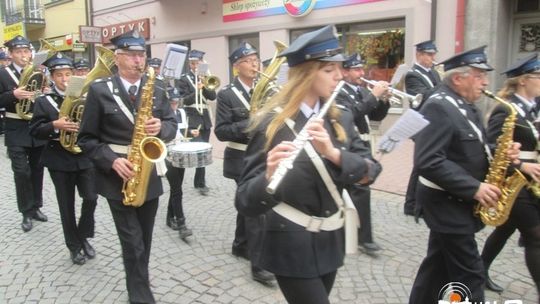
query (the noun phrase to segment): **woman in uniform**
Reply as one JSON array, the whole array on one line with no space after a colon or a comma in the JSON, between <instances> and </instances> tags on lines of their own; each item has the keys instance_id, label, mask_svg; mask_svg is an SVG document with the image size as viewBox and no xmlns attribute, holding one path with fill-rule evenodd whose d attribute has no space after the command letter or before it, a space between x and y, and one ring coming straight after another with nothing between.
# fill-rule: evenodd
<instances>
[{"instance_id":1,"label":"woman in uniform","mask_svg":"<svg viewBox=\"0 0 540 304\"><path fill-rule=\"evenodd\" d=\"M279 55L286 56L290 68L288 81L284 88L256 114L250 128L252 137L247 147L243 171L236 194L236 208L245 216L255 216L266 212L267 218L262 251L257 264L264 269L274 273L281 290L289 303L301 303L320 304L329 303L329 296L339 267L343 265L344 247L343 220L339 211L340 199L334 200L332 194L351 184L372 182L377 173L374 160L369 158L369 148L362 142L354 128L351 113L332 106L325 117L308 120L313 114L317 114L326 100L331 96L341 78L340 65L344 58L341 54L334 25L303 34ZM293 141L302 128L307 128L310 136L306 149L300 151L292 167L272 195L265 190L279 163L291 155L296 148ZM306 152L308 148L312 157L319 161L312 161Z\"/></svg>"}]
</instances>

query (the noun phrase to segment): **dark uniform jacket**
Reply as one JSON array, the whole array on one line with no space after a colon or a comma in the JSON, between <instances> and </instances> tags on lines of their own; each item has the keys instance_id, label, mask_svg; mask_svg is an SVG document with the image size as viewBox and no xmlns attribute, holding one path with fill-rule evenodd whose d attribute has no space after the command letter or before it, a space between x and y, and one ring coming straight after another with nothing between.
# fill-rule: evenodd
<instances>
[{"instance_id":1,"label":"dark uniform jacket","mask_svg":"<svg viewBox=\"0 0 540 304\"><path fill-rule=\"evenodd\" d=\"M183 74L177 83L178 88L181 93L184 100L184 108L189 118L189 125L190 129L196 129L200 126L200 130L210 130L212 126L206 102L203 98L202 103L204 107L202 116L195 107L195 92L196 78L193 72L186 73L188 74ZM205 87L202 90L202 94L199 98L203 96L208 100L212 100L216 99L216 92Z\"/></svg>"},{"instance_id":2,"label":"dark uniform jacket","mask_svg":"<svg viewBox=\"0 0 540 304\"><path fill-rule=\"evenodd\" d=\"M133 113L139 107L140 99L146 80L144 76L139 87L135 108L131 103L119 76L115 76L96 80L90 87L88 93L81 125L78 144L94 163L97 169L96 176L98 193L108 199L121 200L123 197L121 192L123 181L112 168L113 161L119 157L126 157L126 155L114 153L107 144L114 144L126 146L131 144L134 126L120 108L112 94L119 96L127 108ZM161 131L157 136L165 142L171 141L175 137L177 126L174 114L166 97L165 88L158 87L158 81L154 87L152 116L161 119ZM154 170L150 179L146 200L154 199L163 193L161 181ZM108 86L112 85L112 92ZM134 115L135 123L137 117Z\"/></svg>"},{"instance_id":3,"label":"dark uniform jacket","mask_svg":"<svg viewBox=\"0 0 540 304\"><path fill-rule=\"evenodd\" d=\"M473 122L482 133L484 141L487 141L478 111L473 104L469 104L446 85L443 85L428 99L420 111L431 124L417 134L415 144L414 161L420 175L445 190L440 190L430 187L418 182L416 198L422 209L425 221L430 229L443 233L468 234L480 230L483 226L479 219L472 214L477 203L473 198L488 171L489 164L484 145L478 135L463 114L464 112L468 119ZM451 103L450 99L455 101L459 109Z\"/></svg>"},{"instance_id":4,"label":"dark uniform jacket","mask_svg":"<svg viewBox=\"0 0 540 304\"><path fill-rule=\"evenodd\" d=\"M510 99L509 102L517 107L516 120L514 125L513 140L515 142L519 142L521 145L520 151L529 151L527 152L537 151L538 145L538 138L535 138L535 134L532 129L534 127L533 123L535 119L529 111L526 104L520 100L517 96L513 95ZM506 118L509 116L509 110L503 105L499 104L494 109L489 119L487 134L489 142L495 145L498 137L502 134L502 127ZM528 190L524 187L518 196L518 198L536 202L537 199L532 192ZM537 162L536 160L524 159L523 162ZM513 175L513 170L509 168L508 173Z\"/></svg>"},{"instance_id":5,"label":"dark uniform jacket","mask_svg":"<svg viewBox=\"0 0 540 304\"><path fill-rule=\"evenodd\" d=\"M441 81L439 74L433 68L428 72L422 67L417 64L414 64L411 70L409 70L405 77L405 88L407 93L414 96L418 94L422 94L422 101L418 108L420 108L423 104L437 88Z\"/></svg>"},{"instance_id":6,"label":"dark uniform jacket","mask_svg":"<svg viewBox=\"0 0 540 304\"><path fill-rule=\"evenodd\" d=\"M39 139L48 140L41 154L41 161L43 165L51 170L55 170L68 172L72 172L94 167L91 161L84 153L73 154L62 147L59 140L60 130L55 130L52 122L58 119L59 115L59 111L65 97L61 95L53 88L50 94L39 97L35 101L33 117L31 121L30 130L31 135ZM48 95L52 100L47 97Z\"/></svg>"},{"instance_id":7,"label":"dark uniform jacket","mask_svg":"<svg viewBox=\"0 0 540 304\"><path fill-rule=\"evenodd\" d=\"M311 232L279 215L270 209L282 201L310 216L329 217L337 211L336 205L314 165L304 150L300 152L291 169L279 185L274 195L268 194L265 189L268 183L265 177L267 152L263 150L266 139L265 132L270 119L258 127L248 145L242 176L237 190L235 204L239 212L246 216L254 216L265 213L267 222L259 266L277 275L304 278L312 278L332 272L343 264L344 250L344 239L343 230ZM324 164L340 192L343 187L357 182L367 175L370 165L364 158L370 158L370 151L354 129L351 112L343 109L340 122L347 132L347 141L343 143L337 141L329 120L325 118L325 127L329 132L334 145L341 150L341 167L337 167L330 162L323 159ZM284 140L293 141L296 135L286 126L279 130L272 142L270 149ZM295 131L299 132L308 119L300 111L295 120Z\"/></svg>"},{"instance_id":8,"label":"dark uniform jacket","mask_svg":"<svg viewBox=\"0 0 540 304\"><path fill-rule=\"evenodd\" d=\"M47 141L34 138L30 134L29 127L30 121L5 117L4 121L5 123L5 145L8 146L36 147L45 145ZM11 76L7 70L9 68L18 79L20 75L12 63L8 66L0 69L0 108L5 108L7 112L16 114L15 105L18 100L12 92L19 86Z\"/></svg>"},{"instance_id":9,"label":"dark uniform jacket","mask_svg":"<svg viewBox=\"0 0 540 304\"><path fill-rule=\"evenodd\" d=\"M247 144L249 140L248 135L245 131L248 125L250 112L232 89L234 86L240 92L248 103L250 102L250 95L244 89L237 77L232 84L225 86L218 94L217 98L216 125L214 131L217 138L221 141L228 141L243 144ZM238 178L241 173L244 155L244 151L226 147L224 152L223 175L228 178Z\"/></svg>"},{"instance_id":10,"label":"dark uniform jacket","mask_svg":"<svg viewBox=\"0 0 540 304\"><path fill-rule=\"evenodd\" d=\"M356 91L349 85L344 85L336 98L337 103L351 110L354 117L354 122L360 134L369 134L369 124L365 117L367 114L369 120L380 121L385 118L391 105L387 102L379 102L375 96L365 88L361 88L360 92Z\"/></svg>"}]
</instances>

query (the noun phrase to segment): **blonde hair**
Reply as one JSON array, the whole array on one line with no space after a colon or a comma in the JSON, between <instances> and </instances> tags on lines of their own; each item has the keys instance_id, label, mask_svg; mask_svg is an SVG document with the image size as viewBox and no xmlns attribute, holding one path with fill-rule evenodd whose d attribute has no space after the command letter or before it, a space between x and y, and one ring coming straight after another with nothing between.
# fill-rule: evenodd
<instances>
[{"instance_id":1,"label":"blonde hair","mask_svg":"<svg viewBox=\"0 0 540 304\"><path fill-rule=\"evenodd\" d=\"M312 88L312 84L316 76L316 72L329 63L318 61L309 61L290 68L288 72L288 80L284 87L265 104L256 114L251 121L248 130L252 131L258 127L269 113L273 112L277 106L283 110L274 116L266 129L266 137L265 150L269 149L272 141L276 134L284 125L286 119L294 117L298 114L301 104L304 100L304 98ZM344 143L347 139L345 130L339 123L340 110L333 104L327 114L331 121L338 140Z\"/></svg>"},{"instance_id":2,"label":"blonde hair","mask_svg":"<svg viewBox=\"0 0 540 304\"><path fill-rule=\"evenodd\" d=\"M524 74L519 76L506 79L501 89L497 94L497 96L502 98L506 100L510 98L511 96L517 92L519 85L520 81L523 79L528 77L528 74Z\"/></svg>"}]
</instances>

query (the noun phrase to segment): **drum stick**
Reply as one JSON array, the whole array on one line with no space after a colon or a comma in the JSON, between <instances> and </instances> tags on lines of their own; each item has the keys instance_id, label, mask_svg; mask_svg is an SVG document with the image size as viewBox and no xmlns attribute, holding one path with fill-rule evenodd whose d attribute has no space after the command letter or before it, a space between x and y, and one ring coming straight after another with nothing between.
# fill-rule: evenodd
<instances>
[{"instance_id":1,"label":"drum stick","mask_svg":"<svg viewBox=\"0 0 540 304\"><path fill-rule=\"evenodd\" d=\"M186 120L186 128L184 132L184 136L187 140L188 135L189 123L189 117L187 117Z\"/></svg>"},{"instance_id":2,"label":"drum stick","mask_svg":"<svg viewBox=\"0 0 540 304\"><path fill-rule=\"evenodd\" d=\"M200 131L201 125L200 123L197 128L197 131Z\"/></svg>"}]
</instances>

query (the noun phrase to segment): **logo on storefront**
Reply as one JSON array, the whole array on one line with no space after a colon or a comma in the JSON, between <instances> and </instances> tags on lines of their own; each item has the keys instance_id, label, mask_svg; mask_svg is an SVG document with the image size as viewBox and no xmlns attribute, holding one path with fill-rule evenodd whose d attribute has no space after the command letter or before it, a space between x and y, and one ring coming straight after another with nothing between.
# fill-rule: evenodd
<instances>
[{"instance_id":1,"label":"logo on storefront","mask_svg":"<svg viewBox=\"0 0 540 304\"><path fill-rule=\"evenodd\" d=\"M297 17L301 17L305 16L310 13L313 9L316 3L316 0L307 0L303 1L293 0L283 0L283 5L286 11L290 16Z\"/></svg>"}]
</instances>

